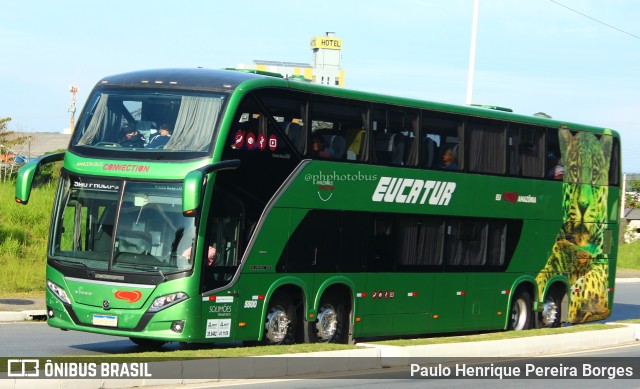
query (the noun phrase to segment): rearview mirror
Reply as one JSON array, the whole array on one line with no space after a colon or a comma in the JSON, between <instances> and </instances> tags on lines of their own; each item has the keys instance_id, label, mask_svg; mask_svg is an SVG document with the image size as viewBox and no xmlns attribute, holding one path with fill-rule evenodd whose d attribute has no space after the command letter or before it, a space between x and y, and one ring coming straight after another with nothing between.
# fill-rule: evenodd
<instances>
[{"instance_id":1,"label":"rearview mirror","mask_svg":"<svg viewBox=\"0 0 640 389\"><path fill-rule=\"evenodd\" d=\"M29 162L22 167L18 172L16 180L15 197L15 201L20 204L27 205L30 196L33 180L39 169L43 165L63 160L64 158L65 152L55 153L44 156L36 161Z\"/></svg>"},{"instance_id":2,"label":"rearview mirror","mask_svg":"<svg viewBox=\"0 0 640 389\"><path fill-rule=\"evenodd\" d=\"M240 165L241 161L236 159L234 160L221 161L213 164L207 165L192 171L187 174L183 182L182 207L184 216L195 216L201 205L202 199L202 189L206 175L210 173L225 170L237 169Z\"/></svg>"}]
</instances>

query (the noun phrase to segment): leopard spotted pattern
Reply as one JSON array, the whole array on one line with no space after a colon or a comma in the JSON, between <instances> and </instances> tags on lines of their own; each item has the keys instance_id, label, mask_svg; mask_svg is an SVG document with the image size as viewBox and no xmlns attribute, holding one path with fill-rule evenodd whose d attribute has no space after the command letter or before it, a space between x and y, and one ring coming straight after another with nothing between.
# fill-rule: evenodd
<instances>
[{"instance_id":1,"label":"leopard spotted pattern","mask_svg":"<svg viewBox=\"0 0 640 389\"><path fill-rule=\"evenodd\" d=\"M599 140L593 133L579 132L574 135L567 129L559 129L559 140L561 153L565 162L563 189L563 225L555 240L551 254L544 268L536 277L540 296L543 296L545 286L552 277L558 275L567 277L569 284L569 300L568 321L572 323L597 320L608 316L609 307L608 294L608 265L603 248L604 234L607 211L609 158L611 154L612 140L611 136L602 136Z\"/></svg>"}]
</instances>

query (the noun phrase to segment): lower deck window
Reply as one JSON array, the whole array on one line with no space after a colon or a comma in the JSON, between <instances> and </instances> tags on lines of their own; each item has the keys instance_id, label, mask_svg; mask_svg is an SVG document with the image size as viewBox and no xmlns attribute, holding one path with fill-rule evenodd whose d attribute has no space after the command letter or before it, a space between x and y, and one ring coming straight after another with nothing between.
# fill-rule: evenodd
<instances>
[{"instance_id":1,"label":"lower deck window","mask_svg":"<svg viewBox=\"0 0 640 389\"><path fill-rule=\"evenodd\" d=\"M418 270L431 271L505 271L519 240L522 227L522 220L451 217L339 211L310 210L300 224L294 229L277 265L278 272L409 272Z\"/></svg>"}]
</instances>

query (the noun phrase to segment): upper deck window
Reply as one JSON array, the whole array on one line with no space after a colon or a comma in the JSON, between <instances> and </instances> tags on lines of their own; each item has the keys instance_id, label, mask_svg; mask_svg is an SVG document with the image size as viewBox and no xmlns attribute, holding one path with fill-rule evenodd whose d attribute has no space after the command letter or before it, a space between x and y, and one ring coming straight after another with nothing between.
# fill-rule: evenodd
<instances>
[{"instance_id":1,"label":"upper deck window","mask_svg":"<svg viewBox=\"0 0 640 389\"><path fill-rule=\"evenodd\" d=\"M94 155L102 155L100 151L149 153L161 151L165 157L168 152L209 153L212 147L212 139L224 102L224 95L205 95L169 93L162 91L138 91L98 90L92 95L73 136L71 147L81 153L90 153ZM151 153L148 158L153 158Z\"/></svg>"}]
</instances>

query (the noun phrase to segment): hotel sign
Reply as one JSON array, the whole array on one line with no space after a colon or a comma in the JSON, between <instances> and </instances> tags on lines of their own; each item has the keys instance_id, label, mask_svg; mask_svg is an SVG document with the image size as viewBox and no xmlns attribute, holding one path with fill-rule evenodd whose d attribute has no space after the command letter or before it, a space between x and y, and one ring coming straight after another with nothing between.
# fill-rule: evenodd
<instances>
[{"instance_id":1,"label":"hotel sign","mask_svg":"<svg viewBox=\"0 0 640 389\"><path fill-rule=\"evenodd\" d=\"M342 46L342 40L338 38L326 37L316 37L312 38L311 43L311 49L324 49L341 50Z\"/></svg>"}]
</instances>

